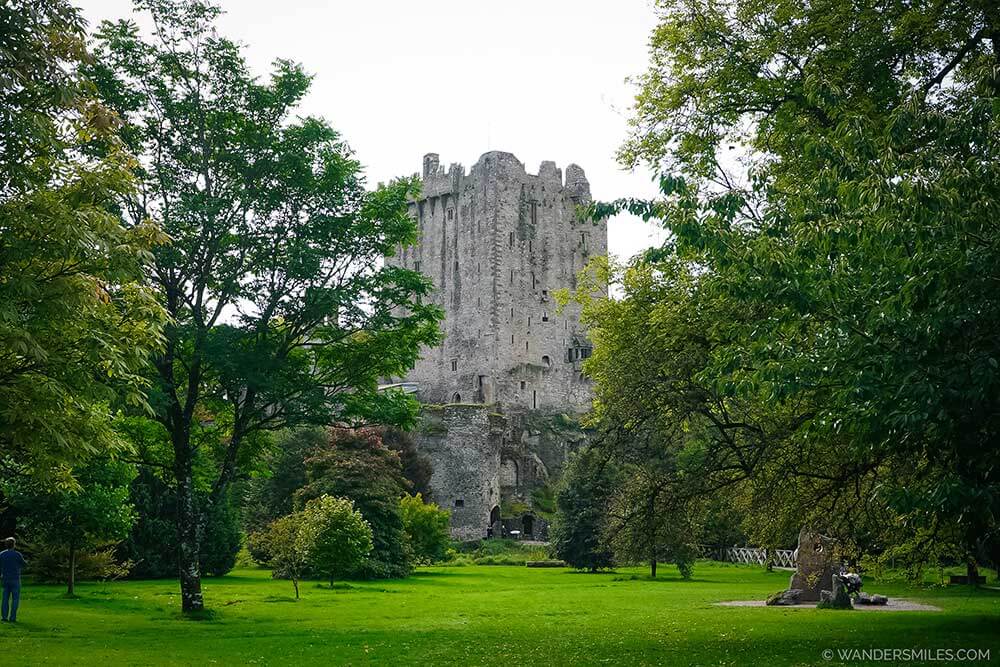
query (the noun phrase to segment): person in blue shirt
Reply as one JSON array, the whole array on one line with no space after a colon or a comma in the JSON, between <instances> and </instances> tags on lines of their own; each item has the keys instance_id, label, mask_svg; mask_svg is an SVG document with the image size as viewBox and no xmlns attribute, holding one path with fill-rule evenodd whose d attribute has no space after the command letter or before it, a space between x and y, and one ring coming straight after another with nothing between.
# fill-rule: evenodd
<instances>
[{"instance_id":1,"label":"person in blue shirt","mask_svg":"<svg viewBox=\"0 0 1000 667\"><path fill-rule=\"evenodd\" d=\"M15 550L16 542L12 536L5 540L6 550L0 552L0 586L2 586L2 604L0 604L0 614L3 622L16 622L17 613L20 595L20 575L22 570L26 565L26 561L20 553Z\"/></svg>"}]
</instances>

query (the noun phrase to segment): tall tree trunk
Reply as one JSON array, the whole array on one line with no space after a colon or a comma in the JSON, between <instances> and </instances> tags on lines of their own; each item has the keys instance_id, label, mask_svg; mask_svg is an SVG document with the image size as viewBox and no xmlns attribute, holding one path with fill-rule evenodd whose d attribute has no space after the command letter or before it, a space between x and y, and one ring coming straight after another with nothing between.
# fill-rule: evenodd
<instances>
[{"instance_id":1,"label":"tall tree trunk","mask_svg":"<svg viewBox=\"0 0 1000 667\"><path fill-rule=\"evenodd\" d=\"M295 592L295 596L296 600L298 600L300 596L299 595L299 584L297 576L293 575L292 579Z\"/></svg>"},{"instance_id":2,"label":"tall tree trunk","mask_svg":"<svg viewBox=\"0 0 1000 667\"><path fill-rule=\"evenodd\" d=\"M650 568L651 578L655 578L657 569L657 560L655 557L650 559Z\"/></svg>"},{"instance_id":3,"label":"tall tree trunk","mask_svg":"<svg viewBox=\"0 0 1000 667\"><path fill-rule=\"evenodd\" d=\"M204 609L204 605L201 587L199 554L200 548L199 524L200 520L194 492L192 464L189 455L183 461L177 460L177 518L179 573L182 608L182 612L196 612Z\"/></svg>"},{"instance_id":4,"label":"tall tree trunk","mask_svg":"<svg viewBox=\"0 0 1000 667\"><path fill-rule=\"evenodd\" d=\"M75 580L76 558L76 547L75 543L71 542L69 552L69 570L68 583L67 596L75 596Z\"/></svg>"}]
</instances>

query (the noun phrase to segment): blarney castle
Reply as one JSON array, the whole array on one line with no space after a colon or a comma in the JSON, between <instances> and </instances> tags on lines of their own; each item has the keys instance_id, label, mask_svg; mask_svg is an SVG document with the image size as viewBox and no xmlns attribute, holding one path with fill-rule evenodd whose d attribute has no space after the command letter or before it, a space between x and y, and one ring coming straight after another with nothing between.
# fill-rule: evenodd
<instances>
[{"instance_id":1,"label":"blarney castle","mask_svg":"<svg viewBox=\"0 0 1000 667\"><path fill-rule=\"evenodd\" d=\"M415 437L418 447L433 463L432 499L452 514L452 537L465 540L519 531L526 538L545 538L545 492L549 480L558 477L567 456L584 438L578 418L589 409L592 397L589 381L581 374L581 364L592 352L575 303L558 310L553 291L576 286L577 274L592 257L607 254L607 223L581 219L577 208L592 201L584 170L571 163L563 173L553 162L543 161L537 175L529 173L513 154L495 151L484 154L469 172L455 163L445 171L435 153L424 156L421 197L410 203L410 213L418 224L419 244L401 250L386 262L420 271L434 281L436 301L445 311L443 344L422 351L422 358L407 377L391 379L414 391L424 408Z\"/></svg>"}]
</instances>

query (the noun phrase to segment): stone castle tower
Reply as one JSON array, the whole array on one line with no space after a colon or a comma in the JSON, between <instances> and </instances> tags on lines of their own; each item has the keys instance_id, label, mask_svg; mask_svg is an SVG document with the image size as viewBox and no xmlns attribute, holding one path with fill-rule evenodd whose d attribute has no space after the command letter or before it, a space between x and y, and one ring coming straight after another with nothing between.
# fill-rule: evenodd
<instances>
[{"instance_id":1,"label":"stone castle tower","mask_svg":"<svg viewBox=\"0 0 1000 667\"><path fill-rule=\"evenodd\" d=\"M592 349L579 322L579 307L572 303L559 313L552 293L561 288L575 288L577 274L592 256L607 254L607 225L580 219L576 208L591 201L590 187L582 168L570 164L564 176L554 162L543 162L537 175L529 174L513 154L495 151L484 154L468 173L455 163L445 172L436 153L424 156L422 197L410 205L411 215L418 221L419 243L386 261L422 272L435 283L437 303L445 310L443 345L426 351L406 380L417 383L419 399L426 404L467 403L495 404L503 409L577 413L588 410L591 399L590 385L581 375L581 362Z\"/></svg>"},{"instance_id":2,"label":"stone castle tower","mask_svg":"<svg viewBox=\"0 0 1000 667\"><path fill-rule=\"evenodd\" d=\"M445 172L436 153L424 156L421 197L410 203L410 215L418 222L418 245L400 250L386 262L416 270L431 278L436 288L434 299L445 311L442 345L422 351L421 358L405 379L425 406L415 440L420 451L430 458L434 470L430 481L432 500L451 511L452 535L458 539L475 539L516 530L529 537L544 537L546 523L531 507L531 492L559 473L568 452L578 446L584 434L563 415L577 416L590 409L592 394L589 382L582 374L582 363L592 348L579 321L579 307L572 303L557 313L554 291L576 287L576 276L592 256L607 254L607 223L581 219L577 209L591 201L590 187L582 168L571 164L564 175L553 162L543 162L537 175L529 174L513 154L495 151L484 154L468 173L455 163Z\"/></svg>"}]
</instances>

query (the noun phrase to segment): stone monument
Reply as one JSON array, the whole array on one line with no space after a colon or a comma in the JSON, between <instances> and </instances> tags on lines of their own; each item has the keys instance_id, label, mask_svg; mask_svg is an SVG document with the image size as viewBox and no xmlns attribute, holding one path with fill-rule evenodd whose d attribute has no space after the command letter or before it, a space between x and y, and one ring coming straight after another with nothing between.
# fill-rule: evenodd
<instances>
[{"instance_id":1,"label":"stone monument","mask_svg":"<svg viewBox=\"0 0 1000 667\"><path fill-rule=\"evenodd\" d=\"M799 599L804 602L820 601L822 590L833 590L833 578L835 573L839 571L839 564L835 562L835 551L837 540L803 528L799 533L797 553L797 568L789 583L789 589L797 589L801 591Z\"/></svg>"}]
</instances>

